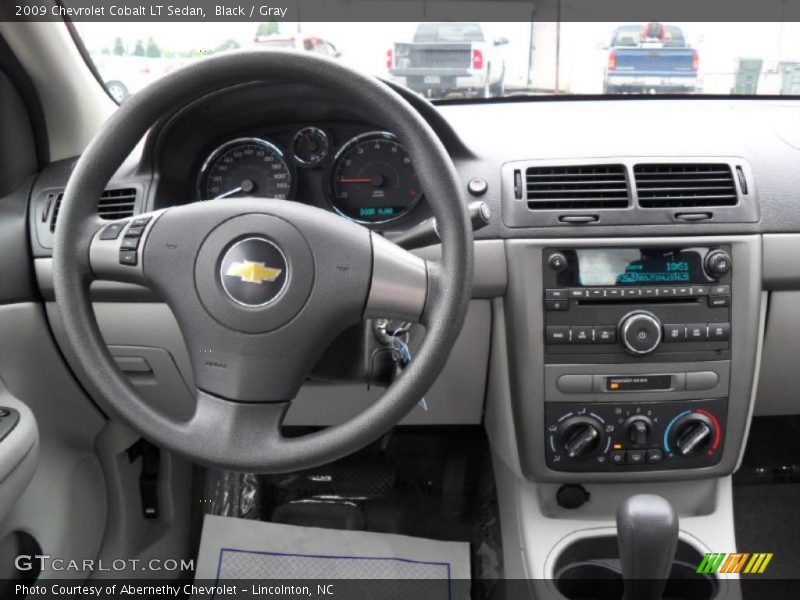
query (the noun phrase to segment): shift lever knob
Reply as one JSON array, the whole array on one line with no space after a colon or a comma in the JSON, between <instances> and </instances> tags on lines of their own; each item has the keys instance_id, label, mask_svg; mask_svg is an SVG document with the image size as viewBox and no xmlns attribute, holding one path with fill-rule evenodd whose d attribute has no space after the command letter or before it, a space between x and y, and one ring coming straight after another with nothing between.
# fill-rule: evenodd
<instances>
[{"instance_id":1,"label":"shift lever knob","mask_svg":"<svg viewBox=\"0 0 800 600\"><path fill-rule=\"evenodd\" d=\"M660 496L645 494L632 496L620 505L617 512L617 533L625 591L624 600L660 600L674 560L678 536L678 519L670 503Z\"/></svg>"}]
</instances>

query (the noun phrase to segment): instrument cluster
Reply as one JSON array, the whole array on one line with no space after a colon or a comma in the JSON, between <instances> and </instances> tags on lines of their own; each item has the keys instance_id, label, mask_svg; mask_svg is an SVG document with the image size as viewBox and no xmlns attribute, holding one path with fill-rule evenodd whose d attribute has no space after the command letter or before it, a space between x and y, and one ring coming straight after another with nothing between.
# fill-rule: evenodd
<instances>
[{"instance_id":1,"label":"instrument cluster","mask_svg":"<svg viewBox=\"0 0 800 600\"><path fill-rule=\"evenodd\" d=\"M313 203L314 198L323 197L328 208L351 220L368 225L388 223L408 214L421 199L422 195L411 160L403 146L392 133L376 130L355 133L338 128L307 125L269 135L241 135L220 141L209 150L202 161L196 179L196 195L199 200L217 200L244 196L294 200Z\"/></svg>"}]
</instances>

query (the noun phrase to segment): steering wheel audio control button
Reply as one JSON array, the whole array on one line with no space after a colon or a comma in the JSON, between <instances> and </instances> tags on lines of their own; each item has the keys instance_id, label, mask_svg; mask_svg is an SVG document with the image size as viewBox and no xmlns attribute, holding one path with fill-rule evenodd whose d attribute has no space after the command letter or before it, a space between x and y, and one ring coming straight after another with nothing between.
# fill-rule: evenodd
<instances>
[{"instance_id":1,"label":"steering wheel audio control button","mask_svg":"<svg viewBox=\"0 0 800 600\"><path fill-rule=\"evenodd\" d=\"M140 237L129 237L125 236L122 240L120 244L120 250L137 250L139 246L140 241Z\"/></svg>"},{"instance_id":2,"label":"steering wheel audio control button","mask_svg":"<svg viewBox=\"0 0 800 600\"><path fill-rule=\"evenodd\" d=\"M147 216L148 217L135 218L131 223L131 227L139 227L144 228L150 221L153 217Z\"/></svg>"},{"instance_id":3,"label":"steering wheel audio control button","mask_svg":"<svg viewBox=\"0 0 800 600\"><path fill-rule=\"evenodd\" d=\"M112 223L106 226L102 231L99 236L99 240L116 240L119 236L122 231L127 224L127 222L118 222L116 223Z\"/></svg>"},{"instance_id":4,"label":"steering wheel audio control button","mask_svg":"<svg viewBox=\"0 0 800 600\"><path fill-rule=\"evenodd\" d=\"M136 266L138 263L138 258L137 251L133 250L120 250L119 255L119 262L121 265L132 266Z\"/></svg>"}]
</instances>

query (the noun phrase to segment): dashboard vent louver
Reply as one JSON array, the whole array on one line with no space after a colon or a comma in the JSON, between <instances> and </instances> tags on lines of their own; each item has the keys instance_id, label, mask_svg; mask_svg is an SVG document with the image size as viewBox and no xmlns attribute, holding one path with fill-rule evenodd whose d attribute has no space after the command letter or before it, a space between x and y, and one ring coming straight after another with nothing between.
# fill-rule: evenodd
<instances>
[{"instance_id":1,"label":"dashboard vent louver","mask_svg":"<svg viewBox=\"0 0 800 600\"><path fill-rule=\"evenodd\" d=\"M536 166L527 168L525 172L526 180L526 199L530 210L628 208L630 201L630 194L624 165L611 164L606 165Z\"/></svg>"},{"instance_id":2,"label":"dashboard vent louver","mask_svg":"<svg viewBox=\"0 0 800 600\"><path fill-rule=\"evenodd\" d=\"M136 188L125 188L123 189L114 189L106 190L102 193L98 203L97 210L98 216L103 219L108 220L113 220L125 218L133 216L137 194ZM63 191L57 194L50 221L50 231L54 233L61 202L63 197Z\"/></svg>"},{"instance_id":3,"label":"dashboard vent louver","mask_svg":"<svg viewBox=\"0 0 800 600\"><path fill-rule=\"evenodd\" d=\"M99 199L97 212L102 219L113 220L130 217L134 214L134 210L137 193L135 188L105 190Z\"/></svg>"},{"instance_id":4,"label":"dashboard vent louver","mask_svg":"<svg viewBox=\"0 0 800 600\"><path fill-rule=\"evenodd\" d=\"M633 167L639 205L643 208L682 208L734 206L738 203L737 192L731 167L723 163L664 163L660 164L638 164Z\"/></svg>"}]
</instances>

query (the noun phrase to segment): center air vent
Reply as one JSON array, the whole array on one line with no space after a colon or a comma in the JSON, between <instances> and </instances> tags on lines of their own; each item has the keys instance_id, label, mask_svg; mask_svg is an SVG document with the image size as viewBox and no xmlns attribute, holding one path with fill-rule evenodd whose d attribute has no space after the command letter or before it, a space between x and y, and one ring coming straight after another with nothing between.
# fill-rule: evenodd
<instances>
[{"instance_id":1,"label":"center air vent","mask_svg":"<svg viewBox=\"0 0 800 600\"><path fill-rule=\"evenodd\" d=\"M526 198L530 210L628 208L630 200L625 165L606 165L538 166L528 167L525 172L526 178Z\"/></svg>"},{"instance_id":2,"label":"center air vent","mask_svg":"<svg viewBox=\"0 0 800 600\"><path fill-rule=\"evenodd\" d=\"M735 206L738 201L736 188L731 167L723 163L687 163L683 164L635 164L634 174L639 201L641 208L681 208Z\"/></svg>"},{"instance_id":3,"label":"center air vent","mask_svg":"<svg viewBox=\"0 0 800 600\"><path fill-rule=\"evenodd\" d=\"M137 191L134 187L124 189L115 189L105 190L101 195L97 208L97 212L101 219L112 220L131 217L134 213ZM60 206L63 196L63 192L59 192L53 200L52 193L46 202L54 201L50 222L50 231L54 232Z\"/></svg>"}]
</instances>

